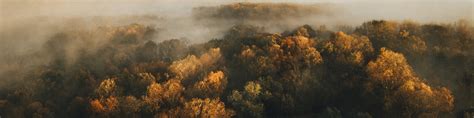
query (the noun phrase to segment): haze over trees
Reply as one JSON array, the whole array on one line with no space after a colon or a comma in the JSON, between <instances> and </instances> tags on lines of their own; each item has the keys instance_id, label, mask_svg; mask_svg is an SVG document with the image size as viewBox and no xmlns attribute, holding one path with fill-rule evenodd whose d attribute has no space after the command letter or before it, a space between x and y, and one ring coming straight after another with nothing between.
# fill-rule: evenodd
<instances>
[{"instance_id":1,"label":"haze over trees","mask_svg":"<svg viewBox=\"0 0 474 118\"><path fill-rule=\"evenodd\" d=\"M269 4L237 3L215 7L202 7L194 9L196 19L231 19L239 21L224 32L221 38L211 39L204 43L192 43L182 39L170 39L158 42L153 39L162 30L154 25L132 24L116 26L105 26L89 29L77 29L54 33L33 56L24 56L30 60L40 59L31 57L38 56L49 60L39 66L33 66L20 76L22 81L15 81L0 89L0 116L7 117L187 117L193 118L264 117L355 117L359 118L384 117L469 117L473 113L474 99L474 27L470 22L461 20L457 22L445 24L428 23L422 24L412 21L402 21L374 20L365 22L353 28L348 26L335 29L306 25L302 22L300 26L284 32L270 32L265 28L244 21L259 22L263 19L277 19L289 17L304 17L307 12L323 12L325 7L303 6L295 4Z\"/></svg>"}]
</instances>

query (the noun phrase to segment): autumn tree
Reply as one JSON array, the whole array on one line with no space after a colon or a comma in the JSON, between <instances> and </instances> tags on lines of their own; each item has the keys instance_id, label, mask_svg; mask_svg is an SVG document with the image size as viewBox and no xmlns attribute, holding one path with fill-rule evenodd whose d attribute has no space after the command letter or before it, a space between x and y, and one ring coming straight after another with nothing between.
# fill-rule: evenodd
<instances>
[{"instance_id":1,"label":"autumn tree","mask_svg":"<svg viewBox=\"0 0 474 118\"><path fill-rule=\"evenodd\" d=\"M181 79L186 79L195 75L205 70L210 69L216 65L213 65L219 62L221 56L220 49L218 48L213 48L208 51L208 52L203 54L199 57L197 57L193 55L189 55L185 58L181 60L174 61L169 67L169 69L172 73L176 74L176 78Z\"/></svg>"},{"instance_id":2,"label":"autumn tree","mask_svg":"<svg viewBox=\"0 0 474 118\"><path fill-rule=\"evenodd\" d=\"M116 113L120 112L119 107L119 102L117 98L112 96L106 98L94 99L90 100L89 106L90 104L90 110L97 115L100 116L104 117L105 116L115 116L119 115Z\"/></svg>"},{"instance_id":3,"label":"autumn tree","mask_svg":"<svg viewBox=\"0 0 474 118\"><path fill-rule=\"evenodd\" d=\"M367 37L363 36L352 35L348 35L342 32L338 32L334 34L333 38L327 41L322 43L321 46L322 47L321 51L329 64L327 65L338 64L358 66L361 66L365 64L367 59L372 54L374 50L370 41Z\"/></svg>"},{"instance_id":4,"label":"autumn tree","mask_svg":"<svg viewBox=\"0 0 474 118\"><path fill-rule=\"evenodd\" d=\"M231 109L226 109L224 103L222 102L218 99L210 99L208 98L204 99L200 99L194 98L187 102L186 102L179 112L181 117L190 117L203 118L207 118L212 117L212 118L216 117L223 118L229 118L235 115L234 111L230 110Z\"/></svg>"},{"instance_id":5,"label":"autumn tree","mask_svg":"<svg viewBox=\"0 0 474 118\"><path fill-rule=\"evenodd\" d=\"M382 47L387 47L391 49L397 45L399 41L398 39L397 41L398 33L399 35L398 23L390 21L380 20L374 20L372 21L363 23L361 26L356 28L355 31L356 33L361 34L366 36L371 40L373 45L375 49L379 49Z\"/></svg>"},{"instance_id":6,"label":"autumn tree","mask_svg":"<svg viewBox=\"0 0 474 118\"><path fill-rule=\"evenodd\" d=\"M369 59L373 58L373 54L374 50L370 41L366 36L361 36L357 34L347 34L343 32L332 33L331 39L323 41L317 45L319 51L320 51L324 61L323 65L324 69L322 73L323 77L319 80L318 89L314 90L318 96L318 104L337 104L333 106L341 109L348 109L352 106L357 106L363 109L369 107L362 102L350 102L359 99L363 99L363 92L361 91L367 77L365 73L365 66L368 62ZM352 93L350 94L343 94L345 93ZM338 100L331 100L336 98ZM324 107L319 109L325 109ZM358 110L353 112L359 112Z\"/></svg>"},{"instance_id":7,"label":"autumn tree","mask_svg":"<svg viewBox=\"0 0 474 118\"><path fill-rule=\"evenodd\" d=\"M230 101L232 106L234 107L238 114L236 115L239 117L263 117L264 109L264 105L261 100L263 100L263 97L262 88L260 84L253 82L248 82L244 88L244 90L242 91L233 90L231 94L228 96L228 100Z\"/></svg>"},{"instance_id":8,"label":"autumn tree","mask_svg":"<svg viewBox=\"0 0 474 118\"><path fill-rule=\"evenodd\" d=\"M236 48L229 52L224 52L238 58L232 58L232 62L236 62L235 69L242 70L242 75L244 79L229 79L231 83L244 86L247 81L257 80L262 82L261 88L267 91L266 102L261 104L265 106L268 105L272 106L265 110L261 105L254 106L244 106L252 103L238 103L245 102L247 98L243 97L244 100L239 100L239 92L233 92L237 105L242 104L237 112L247 114L247 116L258 116L262 110L268 114L276 115L279 114L290 114L307 110L309 106L297 105L300 104L313 104L308 100L316 97L314 91L317 87L318 79L318 67L323 61L319 52L315 47L317 42L307 37L297 35L293 36L289 35L259 33L255 31L255 34L244 37L237 37L223 40L223 42L239 42L233 44ZM253 109L261 109L256 111L242 109L247 107ZM302 94L306 94L309 96L298 96ZM228 51L223 49L230 47L222 47L223 51ZM301 34L304 30L300 30L300 35L305 35ZM235 49L241 50L234 52ZM280 87L284 85L287 87Z\"/></svg>"},{"instance_id":9,"label":"autumn tree","mask_svg":"<svg viewBox=\"0 0 474 118\"><path fill-rule=\"evenodd\" d=\"M147 87L147 95L143 97L143 99L147 108L146 109L151 112L156 112L166 108L173 108L183 102L184 98L183 96L184 88L179 80L173 79L171 79L162 84L158 83L153 83Z\"/></svg>"},{"instance_id":10,"label":"autumn tree","mask_svg":"<svg viewBox=\"0 0 474 118\"><path fill-rule=\"evenodd\" d=\"M151 112L159 110L163 101L163 99L162 94L164 93L164 89L161 84L157 83L151 83L147 88L147 92L146 96L143 97L144 101L144 102L147 106L145 107L148 107L147 110L151 111Z\"/></svg>"},{"instance_id":11,"label":"autumn tree","mask_svg":"<svg viewBox=\"0 0 474 118\"><path fill-rule=\"evenodd\" d=\"M227 79L223 72L221 71L217 71L215 72L211 72L202 80L195 83L192 88L193 90L191 91L194 96L203 96L211 98L220 97L218 96L222 95L226 87L227 83Z\"/></svg>"},{"instance_id":12,"label":"autumn tree","mask_svg":"<svg viewBox=\"0 0 474 118\"><path fill-rule=\"evenodd\" d=\"M96 30L65 31L55 34L43 47L39 52L32 52L34 56L20 62L41 61L40 65L22 67L12 64L5 67L21 68L23 73L9 71L1 74L14 75L7 77L23 79L10 85L0 87L0 115L7 117L237 117L410 117L438 117L451 116L458 111L469 110L474 92L472 40L472 26L461 21L451 24L419 24L411 21L397 22L378 20L366 22L355 29L348 27L342 28L345 32L334 32L324 26L315 29L308 25L298 27L294 30L281 33L269 33L264 27L241 24L231 27L221 38L200 44L190 44L183 40L174 39L158 42L152 37L155 32L154 27L137 24L101 27ZM227 13L242 13L236 16L259 18L266 16L254 16L258 14L277 11L285 14L265 14L270 17L284 18L294 15L288 9L276 8L267 6L285 7L295 10L307 8L298 8L292 5L270 4L246 4L223 5L218 12ZM216 14L231 17L236 17L232 14Z\"/></svg>"},{"instance_id":13,"label":"autumn tree","mask_svg":"<svg viewBox=\"0 0 474 118\"><path fill-rule=\"evenodd\" d=\"M380 99L383 100L383 107L385 112L400 116L410 117L411 116L417 117L426 116L434 117L442 112L450 112L453 108L454 97L452 96L451 91L445 88L433 88L426 84L420 79L416 75L402 54L394 52L388 49L382 48L378 57L375 61L371 61L367 66L367 72L370 78L370 82L368 84L368 90L373 91L376 95L380 95Z\"/></svg>"},{"instance_id":14,"label":"autumn tree","mask_svg":"<svg viewBox=\"0 0 474 118\"><path fill-rule=\"evenodd\" d=\"M317 36L318 34L317 35L316 30L314 30L311 26L307 25L302 25L304 26L299 27L292 32L289 32L289 34L285 34L285 32L282 34L286 35L299 36L303 36L309 38L313 38Z\"/></svg>"},{"instance_id":15,"label":"autumn tree","mask_svg":"<svg viewBox=\"0 0 474 118\"><path fill-rule=\"evenodd\" d=\"M116 82L117 78L111 78L103 80L95 91L99 97L104 97L113 96L118 94L118 90L117 92L118 86L117 87Z\"/></svg>"}]
</instances>

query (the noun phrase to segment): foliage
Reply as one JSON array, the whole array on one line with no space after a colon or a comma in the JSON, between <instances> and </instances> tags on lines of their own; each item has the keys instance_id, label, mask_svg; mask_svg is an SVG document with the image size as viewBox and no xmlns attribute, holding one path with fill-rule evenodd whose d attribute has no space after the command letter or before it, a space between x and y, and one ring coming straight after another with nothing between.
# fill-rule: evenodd
<instances>
[{"instance_id":1,"label":"foliage","mask_svg":"<svg viewBox=\"0 0 474 118\"><path fill-rule=\"evenodd\" d=\"M474 87L473 70L473 28L463 20L452 24L419 24L408 20L400 23L393 21L375 20L364 23L354 29L347 26L339 26L344 32L334 32L322 26L318 29L313 29L309 24L281 33L268 33L264 27L240 24L232 27L219 38L202 44L189 44L185 41L174 39L156 42L153 36L158 32L155 28L139 24L111 27L102 27L92 31L67 31L53 35L41 50L51 61L41 66L32 68L21 83L14 83L14 88L0 90L0 115L7 117L66 117L70 115L74 117L278 117L282 116L293 117L435 117L454 116L454 112L465 109L472 104ZM302 10L313 11L313 8L300 8L284 4L258 4L242 3L214 8L220 11L209 13L216 18L237 17L246 19L279 18L301 14L291 14ZM284 14L275 14L276 10ZM196 8L205 11L207 8Z\"/></svg>"}]
</instances>

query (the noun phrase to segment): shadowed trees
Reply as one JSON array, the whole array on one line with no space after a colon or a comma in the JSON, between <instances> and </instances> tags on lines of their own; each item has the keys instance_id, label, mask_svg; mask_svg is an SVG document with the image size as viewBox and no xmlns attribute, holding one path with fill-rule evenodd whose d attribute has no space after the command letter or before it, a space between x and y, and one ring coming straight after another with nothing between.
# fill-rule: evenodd
<instances>
[{"instance_id":1,"label":"shadowed trees","mask_svg":"<svg viewBox=\"0 0 474 118\"><path fill-rule=\"evenodd\" d=\"M453 108L454 97L452 96L451 91L446 88L432 88L416 76L412 69L402 54L394 52L384 48L382 48L379 55L376 60L368 63L367 68L367 72L370 78L370 79L367 85L368 91L372 91L373 93L380 97L379 99L383 100L383 107L385 112L398 116L407 117L436 117L441 112L450 112Z\"/></svg>"},{"instance_id":2,"label":"shadowed trees","mask_svg":"<svg viewBox=\"0 0 474 118\"><path fill-rule=\"evenodd\" d=\"M454 24L420 24L408 21L399 23L390 21L379 20L366 22L355 29L345 27L346 32L334 32L324 27L313 29L309 24L281 33L268 33L265 28L251 25L237 25L231 28L220 38L201 44L192 44L176 39L166 40L158 43L152 40L156 30L152 27L136 24L113 27L104 27L97 31L83 31L59 33L45 43L43 52L52 52L45 55L52 60L43 66L33 69L23 83L14 88L0 91L0 113L8 117L64 117L70 114L74 117L275 117L279 116L298 117L434 117L453 116L453 110L464 109L473 102L464 102L472 99L472 83L472 27L462 22ZM256 9L260 7L246 4L238 4L233 6L226 6L218 9L224 10L232 7L231 13L247 13L245 9ZM83 46L73 44L78 42L82 44L94 43ZM241 15L253 17L250 13Z\"/></svg>"}]
</instances>

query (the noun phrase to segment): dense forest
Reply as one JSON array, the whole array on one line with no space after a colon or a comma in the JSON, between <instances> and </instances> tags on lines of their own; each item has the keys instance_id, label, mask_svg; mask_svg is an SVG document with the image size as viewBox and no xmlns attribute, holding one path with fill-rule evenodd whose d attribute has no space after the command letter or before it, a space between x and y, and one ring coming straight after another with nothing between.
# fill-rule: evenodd
<instances>
[{"instance_id":1,"label":"dense forest","mask_svg":"<svg viewBox=\"0 0 474 118\"><path fill-rule=\"evenodd\" d=\"M264 26L257 26L255 22L288 17L305 17L304 12L331 14L317 6L303 7L291 4L267 4L238 3L213 7L194 8L195 20L202 21L213 19L234 20L220 38L212 39L204 43L190 43L189 39L167 39L159 42L154 39L157 34L161 35L159 26L147 25L138 23L115 26L101 26L90 29L77 29L53 33L38 51L26 57L11 57L26 63L41 59L48 59L46 63L23 70L9 70L10 78L22 78L0 88L0 117L15 117L192 117L209 118L246 117L311 117L334 118L348 117L352 118L405 117L474 117L474 28L470 21L462 20L450 23L420 23L413 21L374 20L365 22L357 26L340 26L330 29L323 25L317 26L307 25L302 21L300 26L283 32L271 32Z\"/></svg>"}]
</instances>

